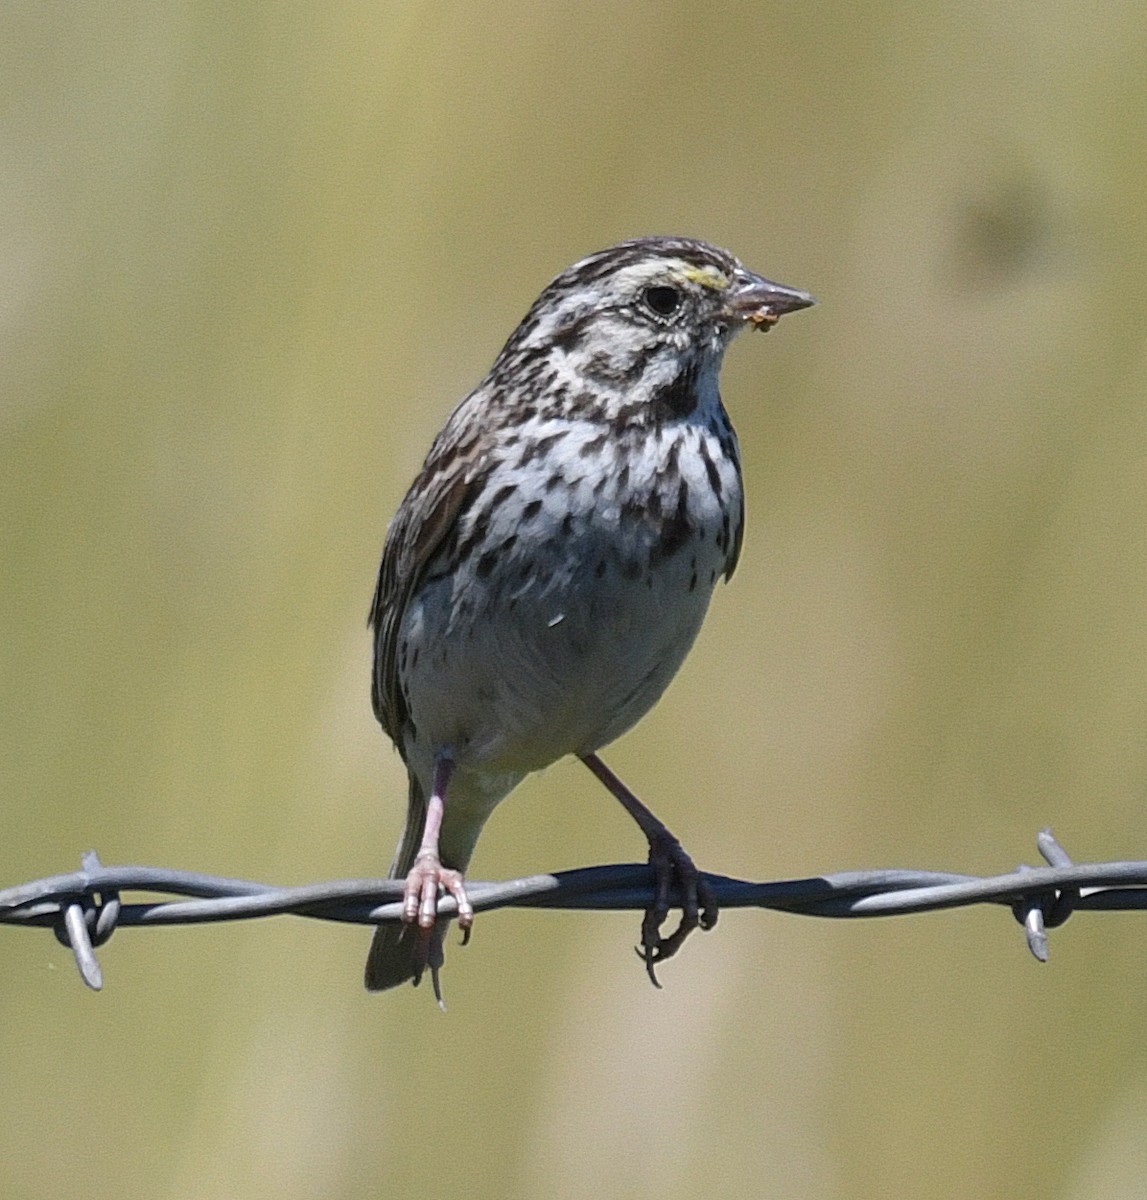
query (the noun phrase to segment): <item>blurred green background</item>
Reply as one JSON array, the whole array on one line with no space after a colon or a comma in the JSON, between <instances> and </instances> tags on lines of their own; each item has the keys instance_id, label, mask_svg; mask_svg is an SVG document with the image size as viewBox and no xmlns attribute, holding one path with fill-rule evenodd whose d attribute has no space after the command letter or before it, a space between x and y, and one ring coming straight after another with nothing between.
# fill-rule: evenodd
<instances>
[{"instance_id":1,"label":"blurred green background","mask_svg":"<svg viewBox=\"0 0 1147 1200\"><path fill-rule=\"evenodd\" d=\"M686 232L728 246L756 269L818 295L822 305L730 353L723 389L742 441L751 507L744 556L685 669L657 710L606 756L709 869L761 879L893 864L990 873L1035 859L1034 832L1050 823L1077 859L1147 857L1142 809L1147 773L1147 288L1147 32L1141 2L690 4L126 3L7 4L0 18L0 788L5 804L0 883L74 868L81 854L295 883L384 872L403 817L404 776L369 712L366 610L386 522L450 406L477 381L542 284L579 255L635 233ZM1035 965L1006 911L979 909L860 924L731 911L649 985L633 955L637 916L501 913L480 919L471 948L448 951L445 1018L424 988L368 997L359 986L367 931L288 920L121 934L102 953L107 990L91 995L49 934L0 929L0 1195L235 1200L452 1194L475 1200L543 1197L1124 1198L1147 1196L1147 939L1136 917L1080 916L1053 936L1050 965ZM528 782L493 817L473 868L484 879L642 856L640 836L585 771L565 763Z\"/></svg>"}]
</instances>

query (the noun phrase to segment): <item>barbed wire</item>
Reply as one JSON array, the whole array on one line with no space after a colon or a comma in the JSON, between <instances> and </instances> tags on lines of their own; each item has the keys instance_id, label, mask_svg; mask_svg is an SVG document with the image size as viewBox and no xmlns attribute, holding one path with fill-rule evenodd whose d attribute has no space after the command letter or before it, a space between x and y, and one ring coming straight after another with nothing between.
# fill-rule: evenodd
<instances>
[{"instance_id":1,"label":"barbed wire","mask_svg":"<svg viewBox=\"0 0 1147 1200\"><path fill-rule=\"evenodd\" d=\"M103 866L93 850L83 855L81 871L51 876L0 891L0 924L51 927L60 941L72 951L84 983L98 991L103 975L93 949L107 941L116 928L216 922L285 914L315 919L371 925L401 919L402 880L352 879L285 887L179 870L141 866ZM1019 866L1014 872L990 877L906 869L853 871L785 881L755 883L715 874L704 873L720 908L753 907L830 918L890 916L988 903L1008 906L1025 931L1028 948L1040 962L1048 959L1047 930L1063 924L1073 911L1147 910L1147 860L1075 864L1047 828L1036 837L1046 867ZM615 864L530 876L503 882L467 882L467 893L476 912L514 906L577 910L645 910L653 900L653 871L647 864ZM183 899L125 904L120 893L128 890L179 896ZM457 909L453 897L443 896L438 911L447 916Z\"/></svg>"}]
</instances>

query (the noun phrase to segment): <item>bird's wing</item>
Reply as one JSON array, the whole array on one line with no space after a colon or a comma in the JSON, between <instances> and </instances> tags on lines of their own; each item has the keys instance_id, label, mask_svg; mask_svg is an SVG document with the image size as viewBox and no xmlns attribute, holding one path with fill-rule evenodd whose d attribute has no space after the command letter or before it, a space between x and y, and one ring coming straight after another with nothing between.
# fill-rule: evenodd
<instances>
[{"instance_id":1,"label":"bird's wing","mask_svg":"<svg viewBox=\"0 0 1147 1200\"><path fill-rule=\"evenodd\" d=\"M456 530L458 519L474 489L480 474L480 446L485 430L466 415L470 396L455 411L433 443L420 472L406 494L388 529L368 623L374 632L373 709L382 726L402 753L402 731L408 716L399 681L398 660L399 633L407 604L425 575L429 563Z\"/></svg>"},{"instance_id":2,"label":"bird's wing","mask_svg":"<svg viewBox=\"0 0 1147 1200\"><path fill-rule=\"evenodd\" d=\"M737 566L740 556L743 542L745 518L743 492L738 498L737 511L735 515L736 526L726 561L724 576L726 582L730 581Z\"/></svg>"}]
</instances>

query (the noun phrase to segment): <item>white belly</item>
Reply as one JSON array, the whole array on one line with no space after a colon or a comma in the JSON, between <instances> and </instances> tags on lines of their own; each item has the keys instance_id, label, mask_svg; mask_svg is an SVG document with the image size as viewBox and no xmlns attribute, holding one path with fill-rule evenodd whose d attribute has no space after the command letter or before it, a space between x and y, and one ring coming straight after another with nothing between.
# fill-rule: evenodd
<instances>
[{"instance_id":1,"label":"white belly","mask_svg":"<svg viewBox=\"0 0 1147 1200\"><path fill-rule=\"evenodd\" d=\"M418 771L440 752L448 752L460 768L520 774L541 768L566 755L592 752L616 738L649 711L680 666L703 621L714 586L727 567L731 533L729 508L740 514L740 481L733 461L721 461L721 499L711 481L712 466L696 449L708 432L695 427L677 438L668 472L669 441L655 443L643 465L628 459L623 486L597 461L591 473L571 434L568 455L557 467L569 476L538 506L538 490L525 487L497 509L482 545L501 548L484 575L474 570L431 571L406 610L400 631L400 675L412 721L404 744L408 760ZM687 499L687 532L665 545L664 524L649 518L652 511L670 514L679 494ZM670 488L652 507L633 506L632 496ZM494 483L518 482L509 471ZM706 450L711 461L719 456L715 444Z\"/></svg>"},{"instance_id":2,"label":"white belly","mask_svg":"<svg viewBox=\"0 0 1147 1200\"><path fill-rule=\"evenodd\" d=\"M585 754L609 743L635 723L655 703L683 661L702 623L712 590L708 569L690 593L691 565L688 557L662 571L653 589L642 578L597 580L588 588L578 585L582 565L558 586L520 595L512 610L492 618L450 625L448 595L429 590L411 610L408 625L411 645L420 645L428 659L407 686L416 742L431 752L448 747L458 765L518 772L537 770L568 754Z\"/></svg>"}]
</instances>

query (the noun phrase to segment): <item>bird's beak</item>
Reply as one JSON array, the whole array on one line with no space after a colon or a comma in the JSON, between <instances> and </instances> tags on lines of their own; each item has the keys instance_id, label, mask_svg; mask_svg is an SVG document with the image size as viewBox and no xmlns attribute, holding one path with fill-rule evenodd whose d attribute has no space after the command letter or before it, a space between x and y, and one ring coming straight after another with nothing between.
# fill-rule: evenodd
<instances>
[{"instance_id":1,"label":"bird's beak","mask_svg":"<svg viewBox=\"0 0 1147 1200\"><path fill-rule=\"evenodd\" d=\"M816 303L814 297L807 292L781 285L757 276L750 276L747 281L731 293L727 302L730 312L754 328L767 331L785 314L809 307Z\"/></svg>"}]
</instances>

